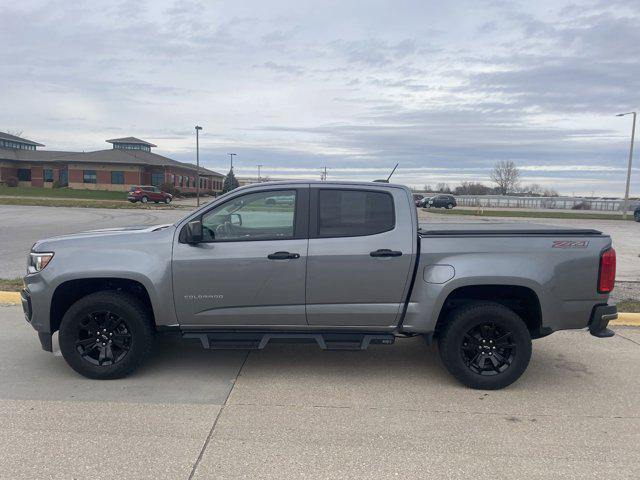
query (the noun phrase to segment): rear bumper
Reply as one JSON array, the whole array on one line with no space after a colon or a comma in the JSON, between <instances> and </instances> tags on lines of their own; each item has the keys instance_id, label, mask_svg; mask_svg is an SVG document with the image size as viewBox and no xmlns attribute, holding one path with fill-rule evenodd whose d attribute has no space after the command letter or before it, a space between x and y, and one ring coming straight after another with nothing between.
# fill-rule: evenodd
<instances>
[{"instance_id":1,"label":"rear bumper","mask_svg":"<svg viewBox=\"0 0 640 480\"><path fill-rule=\"evenodd\" d=\"M609 322L618 318L617 307L614 305L600 305L595 307L594 307L589 324L589 332L594 336L601 338L607 338L613 336L614 332L610 329L608 327Z\"/></svg>"}]
</instances>

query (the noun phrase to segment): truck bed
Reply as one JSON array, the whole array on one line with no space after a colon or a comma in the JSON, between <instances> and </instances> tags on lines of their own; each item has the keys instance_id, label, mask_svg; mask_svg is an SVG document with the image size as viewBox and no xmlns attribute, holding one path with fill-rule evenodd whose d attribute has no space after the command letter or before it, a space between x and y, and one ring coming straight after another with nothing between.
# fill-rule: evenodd
<instances>
[{"instance_id":1,"label":"truck bed","mask_svg":"<svg viewBox=\"0 0 640 480\"><path fill-rule=\"evenodd\" d=\"M562 236L566 237L571 236L599 236L604 235L600 231L593 229L580 229L550 225L522 222L513 222L495 223L491 222L483 223L476 223L466 222L464 223L430 223L421 227L418 232L421 237L446 236Z\"/></svg>"}]
</instances>

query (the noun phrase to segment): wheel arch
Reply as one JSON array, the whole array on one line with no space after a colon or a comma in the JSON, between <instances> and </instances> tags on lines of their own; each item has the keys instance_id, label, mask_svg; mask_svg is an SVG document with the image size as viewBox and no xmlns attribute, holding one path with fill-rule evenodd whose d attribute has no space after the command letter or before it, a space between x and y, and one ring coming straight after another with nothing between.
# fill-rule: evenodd
<instances>
[{"instance_id":1,"label":"wheel arch","mask_svg":"<svg viewBox=\"0 0 640 480\"><path fill-rule=\"evenodd\" d=\"M51 299L49 321L50 319L50 331L54 332L58 330L61 322L64 315L73 304L81 298L96 292L113 290L126 292L139 300L147 309L153 321L153 327L156 328L156 319L151 298L148 290L142 282L130 278L118 277L92 277L67 280L58 285L55 289Z\"/></svg>"},{"instance_id":2,"label":"wheel arch","mask_svg":"<svg viewBox=\"0 0 640 480\"><path fill-rule=\"evenodd\" d=\"M511 284L481 284L460 286L449 293L442 304L435 326L434 334L436 338L446 323L451 313L455 310L473 303L484 302L492 302L500 304L512 310L522 318L530 333L532 338L538 338L546 334L542 326L543 322L542 308L538 294L531 288L527 286Z\"/></svg>"}]
</instances>

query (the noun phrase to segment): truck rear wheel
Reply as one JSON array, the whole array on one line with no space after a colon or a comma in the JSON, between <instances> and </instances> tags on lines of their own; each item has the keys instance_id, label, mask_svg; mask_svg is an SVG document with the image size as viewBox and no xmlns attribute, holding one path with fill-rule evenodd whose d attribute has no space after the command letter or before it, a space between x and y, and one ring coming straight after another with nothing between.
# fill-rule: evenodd
<instances>
[{"instance_id":1,"label":"truck rear wheel","mask_svg":"<svg viewBox=\"0 0 640 480\"><path fill-rule=\"evenodd\" d=\"M503 305L491 302L482 302L463 307L452 312L438 340L439 350L442 361L451 374L463 384L472 388L489 390L504 388L517 380L528 367L532 351L530 334L523 320L513 311Z\"/></svg>"},{"instance_id":2,"label":"truck rear wheel","mask_svg":"<svg viewBox=\"0 0 640 480\"><path fill-rule=\"evenodd\" d=\"M60 349L67 363L80 374L92 379L111 379L124 377L133 371L150 356L154 335L151 318L145 306L133 296L119 291L103 291L87 295L72 305L63 317L59 332Z\"/></svg>"}]
</instances>

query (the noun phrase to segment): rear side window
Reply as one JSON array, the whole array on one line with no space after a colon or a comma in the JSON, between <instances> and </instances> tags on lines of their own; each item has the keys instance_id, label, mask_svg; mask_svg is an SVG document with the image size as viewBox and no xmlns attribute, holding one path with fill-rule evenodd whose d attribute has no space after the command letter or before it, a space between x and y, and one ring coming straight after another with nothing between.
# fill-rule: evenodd
<instances>
[{"instance_id":1,"label":"rear side window","mask_svg":"<svg viewBox=\"0 0 640 480\"><path fill-rule=\"evenodd\" d=\"M319 217L318 233L319 237L334 237L371 235L388 231L393 229L395 225L394 206L392 197L389 193L357 190L321 189L319 193Z\"/></svg>"}]
</instances>

